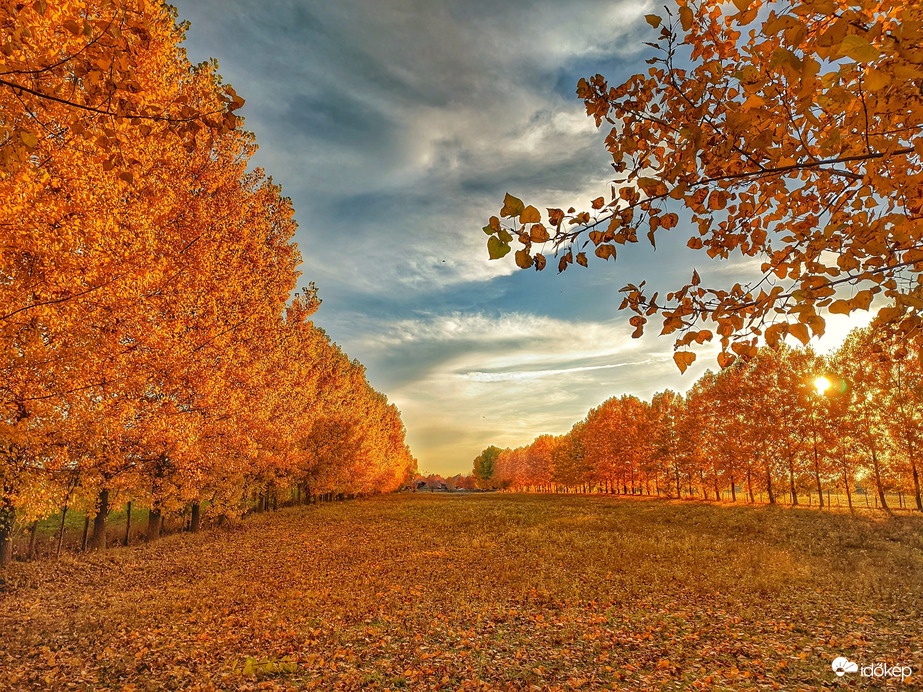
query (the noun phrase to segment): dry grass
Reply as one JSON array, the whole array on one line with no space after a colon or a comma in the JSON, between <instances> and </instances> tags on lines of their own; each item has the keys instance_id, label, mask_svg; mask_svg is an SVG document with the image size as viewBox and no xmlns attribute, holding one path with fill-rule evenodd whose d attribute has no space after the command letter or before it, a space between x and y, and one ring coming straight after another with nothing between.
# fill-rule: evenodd
<instances>
[{"instance_id":1,"label":"dry grass","mask_svg":"<svg viewBox=\"0 0 923 692\"><path fill-rule=\"evenodd\" d=\"M436 689L682 689L812 689L869 683L855 674L838 680L829 665L840 654L858 662L912 665L917 674L909 681L876 684L908 689L918 681L923 661L923 521L913 516L888 520L812 511L573 496L477 495L396 495L257 516L233 530L167 538L155 544L52 562L17 564L0 576L0 688L21 689Z\"/></svg>"}]
</instances>

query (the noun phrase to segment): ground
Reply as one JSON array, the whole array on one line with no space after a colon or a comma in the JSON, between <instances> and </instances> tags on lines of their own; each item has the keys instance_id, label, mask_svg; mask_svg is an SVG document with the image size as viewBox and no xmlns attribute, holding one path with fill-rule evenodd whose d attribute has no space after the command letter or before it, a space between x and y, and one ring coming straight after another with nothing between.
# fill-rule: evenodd
<instances>
[{"instance_id":1,"label":"ground","mask_svg":"<svg viewBox=\"0 0 923 692\"><path fill-rule=\"evenodd\" d=\"M0 575L0 689L605 689L816 689L841 686L909 689L919 684L923 659L923 519L788 509L604 497L491 494L447 495L402 494L284 510L197 535L173 535L153 544L14 565ZM864 665L913 666L912 678L835 676L830 663L839 655Z\"/></svg>"}]
</instances>

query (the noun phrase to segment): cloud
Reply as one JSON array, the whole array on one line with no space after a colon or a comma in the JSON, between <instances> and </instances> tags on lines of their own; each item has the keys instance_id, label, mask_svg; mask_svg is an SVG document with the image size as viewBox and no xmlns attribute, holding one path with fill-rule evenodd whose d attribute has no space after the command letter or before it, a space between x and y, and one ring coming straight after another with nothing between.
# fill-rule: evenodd
<instances>
[{"instance_id":1,"label":"cloud","mask_svg":"<svg viewBox=\"0 0 923 692\"><path fill-rule=\"evenodd\" d=\"M630 339L626 315L616 312L623 283L648 279L654 290L670 291L687 281L696 265L705 284L747 280L758 273L758 260L711 261L686 247L688 226L658 238L656 253L643 244L619 248L618 264L595 262L588 271L570 270L563 276L515 271L512 261L489 262L482 227L499 208L507 190L537 206L570 206L603 194L612 169L602 138L573 92L578 78L602 72L615 84L632 73L646 71L644 42L654 35L642 16L657 9L654 0L510 0L340 0L176 0L180 18L192 20L186 47L193 61L217 57L221 73L248 102L242 112L261 146L253 162L265 168L295 203L304 279L317 281L324 304L316 319L347 352L365 363L370 381L401 407L413 449L424 468L445 473L470 469L470 460L487 444L520 445L543 432L562 433L604 399L629 392L645 398L667 387L685 391L715 358L711 345L683 377L672 363L672 338L656 338L656 328L639 340ZM848 323L838 318L829 323L830 344Z\"/></svg>"}]
</instances>

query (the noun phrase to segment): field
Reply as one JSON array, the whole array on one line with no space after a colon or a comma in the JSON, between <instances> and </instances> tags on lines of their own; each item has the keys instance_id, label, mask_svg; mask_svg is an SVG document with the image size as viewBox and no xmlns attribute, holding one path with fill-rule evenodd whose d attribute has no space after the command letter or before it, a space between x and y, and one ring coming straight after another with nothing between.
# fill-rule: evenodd
<instances>
[{"instance_id":1,"label":"field","mask_svg":"<svg viewBox=\"0 0 923 692\"><path fill-rule=\"evenodd\" d=\"M251 517L233 528L167 537L157 543L56 560L15 564L0 577L0 689L657 689L726 689L913 688L923 665L923 520L905 515L887 521L881 516L697 503L571 496L404 494L292 509ZM835 676L830 662L841 654L861 665L913 666L913 678Z\"/></svg>"}]
</instances>

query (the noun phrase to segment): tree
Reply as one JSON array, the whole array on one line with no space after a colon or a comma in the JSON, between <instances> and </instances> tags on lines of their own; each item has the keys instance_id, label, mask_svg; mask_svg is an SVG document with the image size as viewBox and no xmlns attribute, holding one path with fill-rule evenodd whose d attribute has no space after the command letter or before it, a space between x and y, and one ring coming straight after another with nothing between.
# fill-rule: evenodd
<instances>
[{"instance_id":1,"label":"tree","mask_svg":"<svg viewBox=\"0 0 923 692\"><path fill-rule=\"evenodd\" d=\"M587 210L549 208L546 215L508 193L503 208L484 229L491 258L506 256L515 240L522 246L514 255L519 267L545 269L547 252L553 252L560 272L573 263L588 266L586 247L603 260L616 257L617 245L636 242L645 232L652 246L662 232L691 222L688 246L724 260L733 254L761 260L762 278L746 286L705 288L696 270L687 283L661 296L645 283L625 285L620 308L632 311L633 336L640 336L649 317L660 315L664 334L677 333L675 361L682 371L696 358L687 347L720 337L722 368L738 357L753 358L759 337L774 346L788 335L804 343L824 332L823 310L845 314L868 307L880 295L893 303L878 312L884 322L900 323L904 335L921 331L923 318L923 5L895 0L811 0L794 6L765 0L678 0L678 11L646 17L657 34L650 70L611 87L601 74L579 82L577 93L598 126L611 127L606 142L616 173L609 194L594 199ZM837 297L839 288L852 287L849 299Z\"/></svg>"},{"instance_id":2,"label":"tree","mask_svg":"<svg viewBox=\"0 0 923 692\"><path fill-rule=\"evenodd\" d=\"M475 459L472 474L475 479L478 488L485 489L493 488L497 466L502 450L494 445L491 445L483 450Z\"/></svg>"}]
</instances>

